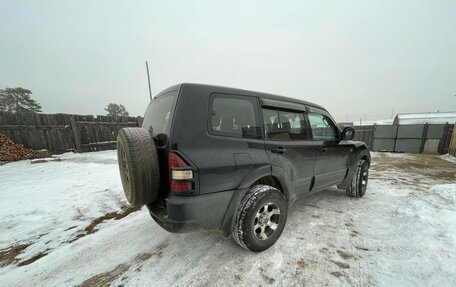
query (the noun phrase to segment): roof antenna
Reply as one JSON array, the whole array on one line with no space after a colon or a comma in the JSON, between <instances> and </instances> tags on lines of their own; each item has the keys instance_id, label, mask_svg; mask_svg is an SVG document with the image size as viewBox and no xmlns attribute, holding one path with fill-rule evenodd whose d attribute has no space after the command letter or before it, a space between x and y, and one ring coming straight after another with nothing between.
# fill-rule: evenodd
<instances>
[{"instance_id":1,"label":"roof antenna","mask_svg":"<svg viewBox=\"0 0 456 287\"><path fill-rule=\"evenodd\" d=\"M150 81L149 70L148 63L146 60L146 68L147 72L148 84L150 99L152 102L152 97L151 88Z\"/></svg>"}]
</instances>

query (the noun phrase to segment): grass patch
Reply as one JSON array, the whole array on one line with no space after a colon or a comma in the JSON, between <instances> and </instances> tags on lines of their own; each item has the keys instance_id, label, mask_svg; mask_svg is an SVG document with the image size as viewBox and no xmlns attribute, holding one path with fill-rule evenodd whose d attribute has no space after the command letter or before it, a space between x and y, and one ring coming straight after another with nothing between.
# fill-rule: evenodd
<instances>
[{"instance_id":1,"label":"grass patch","mask_svg":"<svg viewBox=\"0 0 456 287\"><path fill-rule=\"evenodd\" d=\"M18 266L23 266L28 265L34 262L47 255L47 250L43 252L41 252L30 258L26 260L22 261L18 263Z\"/></svg>"},{"instance_id":2,"label":"grass patch","mask_svg":"<svg viewBox=\"0 0 456 287\"><path fill-rule=\"evenodd\" d=\"M342 250L337 250L337 252L341 258L346 259L350 259L354 257L353 255L346 252Z\"/></svg>"},{"instance_id":3,"label":"grass patch","mask_svg":"<svg viewBox=\"0 0 456 287\"><path fill-rule=\"evenodd\" d=\"M0 267L1 267L15 263L16 263L20 260L16 258L25 251L25 249L31 245L31 243L27 244L21 244L10 247L3 249L0 250Z\"/></svg>"},{"instance_id":4,"label":"grass patch","mask_svg":"<svg viewBox=\"0 0 456 287\"><path fill-rule=\"evenodd\" d=\"M125 264L121 264L112 270L94 276L86 280L77 286L78 287L82 287L103 286L110 286L110 282L114 281L127 271L130 267L130 265Z\"/></svg>"},{"instance_id":5,"label":"grass patch","mask_svg":"<svg viewBox=\"0 0 456 287\"><path fill-rule=\"evenodd\" d=\"M402 172L426 177L433 180L443 180L452 181L456 180L456 165L437 156L426 154L407 154L407 157L396 157L381 153L379 156L373 157L371 166L373 178L375 178L375 174L378 172L398 171ZM409 178L402 180L406 181L412 181L414 180Z\"/></svg>"},{"instance_id":6,"label":"grass patch","mask_svg":"<svg viewBox=\"0 0 456 287\"><path fill-rule=\"evenodd\" d=\"M119 212L112 212L95 219L84 229L82 233L78 234L75 238L69 241L71 243L89 234L96 233L94 232L98 231L97 226L105 221L113 219L115 220L119 220L127 216L132 213L137 211L141 209L141 207L126 207L126 208Z\"/></svg>"}]
</instances>

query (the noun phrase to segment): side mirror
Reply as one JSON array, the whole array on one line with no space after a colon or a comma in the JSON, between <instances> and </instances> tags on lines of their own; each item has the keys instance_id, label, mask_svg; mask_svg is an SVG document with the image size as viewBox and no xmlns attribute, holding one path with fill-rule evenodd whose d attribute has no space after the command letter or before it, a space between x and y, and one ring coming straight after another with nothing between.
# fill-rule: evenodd
<instances>
[{"instance_id":1,"label":"side mirror","mask_svg":"<svg viewBox=\"0 0 456 287\"><path fill-rule=\"evenodd\" d=\"M353 139L355 134L355 130L351 127L345 127L342 132L342 140L351 140Z\"/></svg>"}]
</instances>

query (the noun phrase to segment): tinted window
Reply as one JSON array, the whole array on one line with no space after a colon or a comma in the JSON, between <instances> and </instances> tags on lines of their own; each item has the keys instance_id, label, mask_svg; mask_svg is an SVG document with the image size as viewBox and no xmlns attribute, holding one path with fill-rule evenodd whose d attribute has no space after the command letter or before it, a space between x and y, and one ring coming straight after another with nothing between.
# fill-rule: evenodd
<instances>
[{"instance_id":1,"label":"tinted window","mask_svg":"<svg viewBox=\"0 0 456 287\"><path fill-rule=\"evenodd\" d=\"M169 135L170 127L177 99L178 91L172 91L153 99L150 103L146 111L142 127L150 131L151 127L153 132L152 131L153 136L160 134L164 134Z\"/></svg>"},{"instance_id":2,"label":"tinted window","mask_svg":"<svg viewBox=\"0 0 456 287\"><path fill-rule=\"evenodd\" d=\"M322 114L314 112L309 112L308 115L311 128L313 136L314 139L325 140L327 140L336 139L337 137L336 127L335 127L330 118Z\"/></svg>"},{"instance_id":3,"label":"tinted window","mask_svg":"<svg viewBox=\"0 0 456 287\"><path fill-rule=\"evenodd\" d=\"M305 120L304 116L302 112L296 112L277 110L263 109L263 116L265 131L265 139L282 140L303 140L308 139L306 128Z\"/></svg>"},{"instance_id":4,"label":"tinted window","mask_svg":"<svg viewBox=\"0 0 456 287\"><path fill-rule=\"evenodd\" d=\"M261 138L261 128L259 124L258 116L255 110L256 101L254 98L230 96L223 96L217 95L212 98L212 103L210 113L211 118L209 128L211 134L247 138Z\"/></svg>"}]
</instances>

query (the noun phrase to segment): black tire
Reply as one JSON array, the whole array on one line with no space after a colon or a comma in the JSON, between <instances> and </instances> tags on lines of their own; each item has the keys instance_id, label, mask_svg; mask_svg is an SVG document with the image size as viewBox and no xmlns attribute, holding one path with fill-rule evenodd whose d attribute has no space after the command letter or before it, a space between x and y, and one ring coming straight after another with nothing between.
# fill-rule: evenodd
<instances>
[{"instance_id":1,"label":"black tire","mask_svg":"<svg viewBox=\"0 0 456 287\"><path fill-rule=\"evenodd\" d=\"M367 188L369 169L369 165L367 161L363 159L360 159L357 164L350 184L348 188L346 190L346 194L351 197L355 197L357 198L362 197L365 193Z\"/></svg>"},{"instance_id":2,"label":"black tire","mask_svg":"<svg viewBox=\"0 0 456 287\"><path fill-rule=\"evenodd\" d=\"M285 226L287 217L287 204L285 196L277 189L267 185L256 185L250 189L242 200L233 225L232 234L235 241L242 247L254 252L260 252L266 250L274 244L280 236ZM274 231L271 226L276 228ZM256 217L259 213L260 217ZM264 222L268 219L268 223ZM279 214L276 213L278 209ZM264 237L262 240L260 237Z\"/></svg>"},{"instance_id":3,"label":"black tire","mask_svg":"<svg viewBox=\"0 0 456 287\"><path fill-rule=\"evenodd\" d=\"M157 152L154 141L146 129L138 128L122 128L119 132L117 138L117 152L119 168L124 192L129 203L133 206L139 206L157 201L160 183L160 178Z\"/></svg>"}]
</instances>

